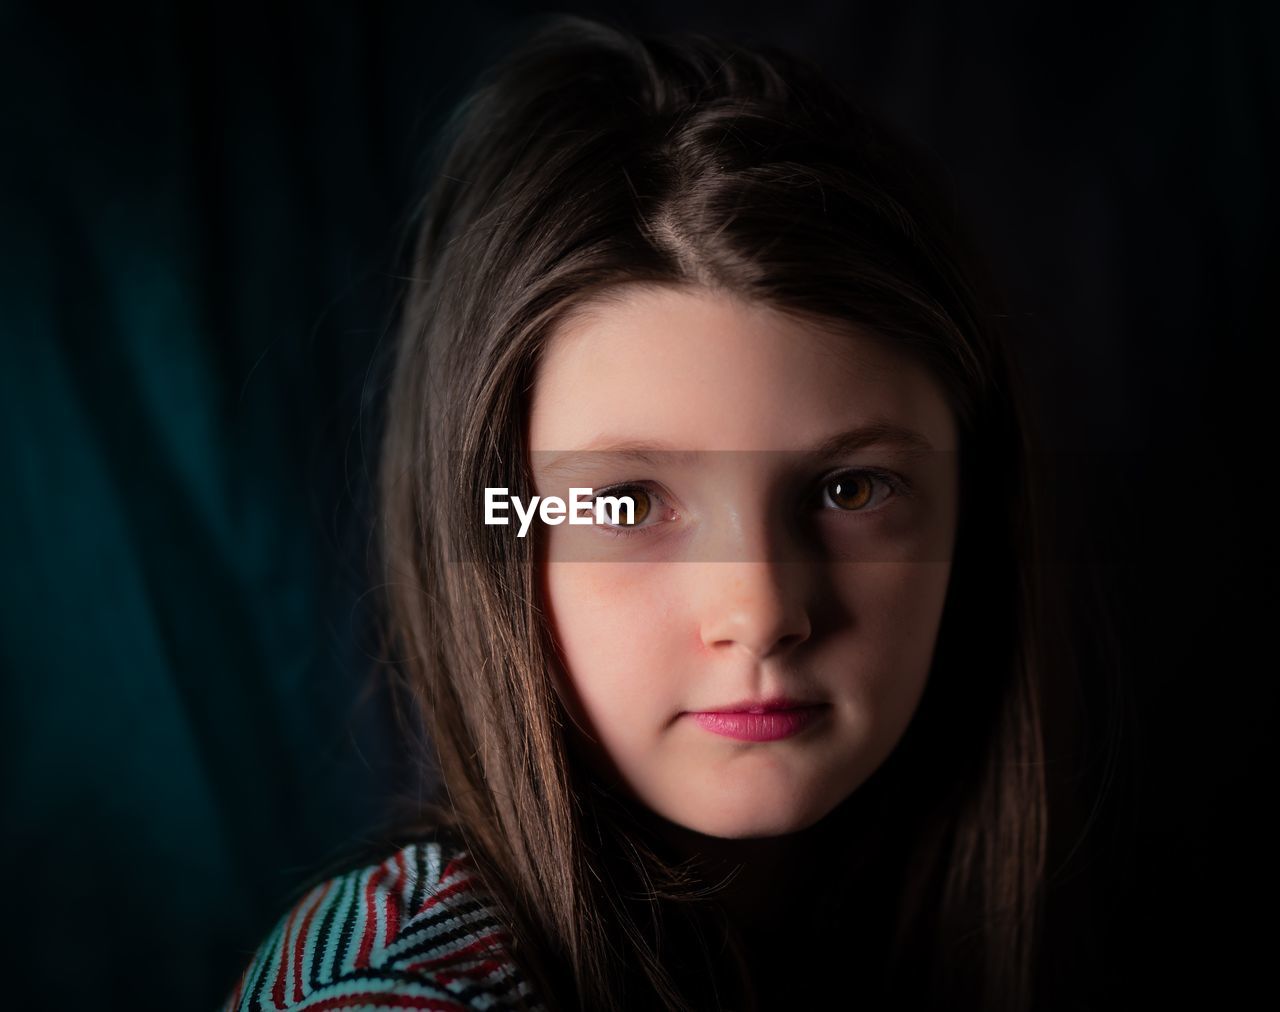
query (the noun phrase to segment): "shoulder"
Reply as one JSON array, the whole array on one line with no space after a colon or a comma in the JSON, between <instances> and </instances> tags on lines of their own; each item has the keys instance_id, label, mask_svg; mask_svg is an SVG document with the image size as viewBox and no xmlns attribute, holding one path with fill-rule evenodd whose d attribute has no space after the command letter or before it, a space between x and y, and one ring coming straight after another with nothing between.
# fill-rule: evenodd
<instances>
[{"instance_id":1,"label":"shoulder","mask_svg":"<svg viewBox=\"0 0 1280 1012\"><path fill-rule=\"evenodd\" d=\"M380 1012L384 1009L429 1009L451 1012L460 1010L541 1008L509 954L510 936L475 879L465 851L446 841L423 841L403 847L378 864L354 869L315 886L281 917L244 970L219 1012L255 1012L293 1010Z\"/></svg>"}]
</instances>

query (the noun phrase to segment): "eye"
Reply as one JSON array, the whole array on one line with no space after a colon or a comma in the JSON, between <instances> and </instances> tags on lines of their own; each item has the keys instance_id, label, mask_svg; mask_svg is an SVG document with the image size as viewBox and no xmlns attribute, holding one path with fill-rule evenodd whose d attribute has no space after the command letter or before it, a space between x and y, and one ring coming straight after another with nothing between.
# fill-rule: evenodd
<instances>
[{"instance_id":1,"label":"eye","mask_svg":"<svg viewBox=\"0 0 1280 1012\"><path fill-rule=\"evenodd\" d=\"M845 512L866 512L876 509L888 498L906 491L904 482L896 476L887 472L860 469L840 472L825 479L821 487L821 504L823 508L831 508Z\"/></svg>"},{"instance_id":2,"label":"eye","mask_svg":"<svg viewBox=\"0 0 1280 1012\"><path fill-rule=\"evenodd\" d=\"M654 523L646 525L644 521L656 515L658 504L664 503L662 498L645 486L637 484L628 484L601 490L597 490L591 501L607 496L625 501L620 505L618 514L620 523L616 524L605 522L597 525L610 534L616 536L631 536L658 524ZM632 501L633 515L633 522L629 524L625 522L626 511L625 500Z\"/></svg>"}]
</instances>

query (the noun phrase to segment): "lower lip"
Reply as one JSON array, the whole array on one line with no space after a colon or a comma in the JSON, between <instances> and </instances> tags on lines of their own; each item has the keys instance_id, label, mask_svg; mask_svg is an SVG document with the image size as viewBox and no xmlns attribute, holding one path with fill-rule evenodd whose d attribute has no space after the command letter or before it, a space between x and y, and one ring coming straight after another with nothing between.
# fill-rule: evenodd
<instances>
[{"instance_id":1,"label":"lower lip","mask_svg":"<svg viewBox=\"0 0 1280 1012\"><path fill-rule=\"evenodd\" d=\"M696 712L689 715L703 728L718 735L746 741L771 741L783 739L796 735L809 726L821 716L824 707L815 705L785 710L757 713Z\"/></svg>"}]
</instances>

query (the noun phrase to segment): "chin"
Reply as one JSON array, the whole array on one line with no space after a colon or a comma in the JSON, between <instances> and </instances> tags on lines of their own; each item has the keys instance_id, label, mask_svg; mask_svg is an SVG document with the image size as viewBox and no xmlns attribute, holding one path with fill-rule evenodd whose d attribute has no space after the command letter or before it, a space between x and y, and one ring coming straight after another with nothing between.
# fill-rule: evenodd
<instances>
[{"instance_id":1,"label":"chin","mask_svg":"<svg viewBox=\"0 0 1280 1012\"><path fill-rule=\"evenodd\" d=\"M714 811L715 805L703 806L694 817L680 820L684 825L706 835L726 839L753 839L783 836L802 831L820 821L827 811L801 810L796 808L793 800L792 804L781 806L757 805Z\"/></svg>"}]
</instances>

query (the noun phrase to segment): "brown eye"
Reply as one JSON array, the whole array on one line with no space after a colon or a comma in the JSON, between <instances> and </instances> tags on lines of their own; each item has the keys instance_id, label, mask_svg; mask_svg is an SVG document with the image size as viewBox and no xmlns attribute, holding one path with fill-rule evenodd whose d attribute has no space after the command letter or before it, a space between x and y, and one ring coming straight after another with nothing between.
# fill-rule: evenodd
<instances>
[{"instance_id":1,"label":"brown eye","mask_svg":"<svg viewBox=\"0 0 1280 1012\"><path fill-rule=\"evenodd\" d=\"M633 505L633 523L628 525L625 521L625 503L619 511L620 526L639 526L647 516L651 507L649 494L640 488L618 496L623 500L631 500Z\"/></svg>"},{"instance_id":2,"label":"brown eye","mask_svg":"<svg viewBox=\"0 0 1280 1012\"><path fill-rule=\"evenodd\" d=\"M860 473L847 473L830 479L825 487L831 502L838 508L844 510L861 510L871 501L874 494L875 480L872 475Z\"/></svg>"},{"instance_id":3,"label":"brown eye","mask_svg":"<svg viewBox=\"0 0 1280 1012\"><path fill-rule=\"evenodd\" d=\"M828 482L828 489L833 503L842 509L855 510L864 507L871 498L872 482L868 477L860 475L845 475Z\"/></svg>"},{"instance_id":4,"label":"brown eye","mask_svg":"<svg viewBox=\"0 0 1280 1012\"><path fill-rule=\"evenodd\" d=\"M607 508L604 514L611 518L608 526L618 528L639 527L650 513L652 496L647 490L638 486L621 486L596 493L596 499L606 498L618 500L617 525L612 524L612 507ZM633 516L631 524L626 522L627 508L626 504L629 499L632 505Z\"/></svg>"}]
</instances>

